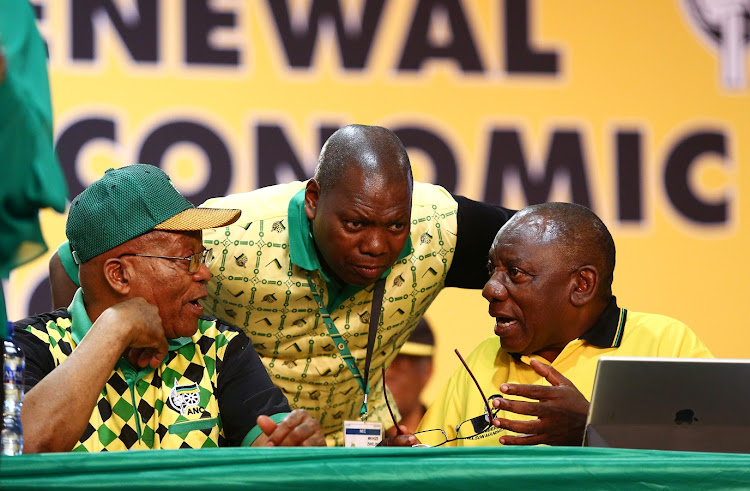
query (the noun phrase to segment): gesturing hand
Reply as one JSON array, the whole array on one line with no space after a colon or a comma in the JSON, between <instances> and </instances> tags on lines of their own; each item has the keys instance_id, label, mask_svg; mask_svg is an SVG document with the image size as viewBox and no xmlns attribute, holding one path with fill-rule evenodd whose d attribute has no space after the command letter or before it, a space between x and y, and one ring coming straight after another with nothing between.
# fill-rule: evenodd
<instances>
[{"instance_id":1,"label":"gesturing hand","mask_svg":"<svg viewBox=\"0 0 750 491\"><path fill-rule=\"evenodd\" d=\"M266 446L325 446L326 442L321 428L319 422L315 419L304 409L296 409L289 414L284 420L277 424L269 416L258 416L257 423L267 438L264 444Z\"/></svg>"},{"instance_id":2,"label":"gesturing hand","mask_svg":"<svg viewBox=\"0 0 750 491\"><path fill-rule=\"evenodd\" d=\"M506 445L531 445L542 444L576 446L582 444L589 403L573 383L555 369L536 360L532 360L530 366L553 385L545 386L525 384L501 384L500 391L505 394L517 395L530 399L535 399L539 402L516 401L505 398L494 398L493 403L495 408L519 414L537 416L536 420L522 421L501 418L494 418L493 423L496 427L522 434L518 436L505 435L500 438L500 443Z\"/></svg>"}]
</instances>

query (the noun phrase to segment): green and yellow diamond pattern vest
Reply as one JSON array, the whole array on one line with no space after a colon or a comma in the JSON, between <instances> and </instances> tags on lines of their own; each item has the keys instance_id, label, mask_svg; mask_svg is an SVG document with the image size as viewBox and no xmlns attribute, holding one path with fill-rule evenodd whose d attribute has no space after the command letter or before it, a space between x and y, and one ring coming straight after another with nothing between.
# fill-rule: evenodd
<instances>
[{"instance_id":1,"label":"green and yellow diamond pattern vest","mask_svg":"<svg viewBox=\"0 0 750 491\"><path fill-rule=\"evenodd\" d=\"M125 359L120 359L99 396L85 431L73 451L92 452L137 449L164 449L217 447L223 435L218 403L213 389L218 383L217 363L221 363L229 341L240 333L225 328L214 320L200 319L198 332L191 337L170 341L170 350L164 362L157 368L134 369ZM77 344L72 333L70 316L50 320L44 326L30 325L25 329L49 345L56 367L70 355Z\"/></svg>"}]
</instances>

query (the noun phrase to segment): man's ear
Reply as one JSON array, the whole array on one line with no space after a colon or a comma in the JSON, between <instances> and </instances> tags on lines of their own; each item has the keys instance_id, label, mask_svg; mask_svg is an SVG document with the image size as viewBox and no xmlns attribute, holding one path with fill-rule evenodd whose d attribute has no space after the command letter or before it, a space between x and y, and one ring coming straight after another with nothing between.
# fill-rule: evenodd
<instances>
[{"instance_id":1,"label":"man's ear","mask_svg":"<svg viewBox=\"0 0 750 491\"><path fill-rule=\"evenodd\" d=\"M313 178L306 183L304 202L305 202L305 212L308 219L313 220L316 214L317 202L320 195L320 184Z\"/></svg>"},{"instance_id":2,"label":"man's ear","mask_svg":"<svg viewBox=\"0 0 750 491\"><path fill-rule=\"evenodd\" d=\"M132 273L129 265L120 258L110 258L105 261L103 265L103 272L105 280L113 290L122 295L126 295L129 293L131 286L130 282Z\"/></svg>"},{"instance_id":3,"label":"man's ear","mask_svg":"<svg viewBox=\"0 0 750 491\"><path fill-rule=\"evenodd\" d=\"M572 278L572 286L570 296L571 303L577 307L582 306L592 300L596 295L598 289L599 279L598 269L592 265L585 265L577 269Z\"/></svg>"}]
</instances>

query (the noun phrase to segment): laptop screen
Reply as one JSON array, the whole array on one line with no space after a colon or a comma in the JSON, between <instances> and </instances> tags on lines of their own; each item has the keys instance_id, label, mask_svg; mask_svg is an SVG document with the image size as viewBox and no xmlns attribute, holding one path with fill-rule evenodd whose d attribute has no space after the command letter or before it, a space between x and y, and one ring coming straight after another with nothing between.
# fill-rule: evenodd
<instances>
[{"instance_id":1,"label":"laptop screen","mask_svg":"<svg viewBox=\"0 0 750 491\"><path fill-rule=\"evenodd\" d=\"M598 362L584 440L584 446L673 450L728 452L750 452L750 360L720 359L611 357L604 356Z\"/></svg>"}]
</instances>

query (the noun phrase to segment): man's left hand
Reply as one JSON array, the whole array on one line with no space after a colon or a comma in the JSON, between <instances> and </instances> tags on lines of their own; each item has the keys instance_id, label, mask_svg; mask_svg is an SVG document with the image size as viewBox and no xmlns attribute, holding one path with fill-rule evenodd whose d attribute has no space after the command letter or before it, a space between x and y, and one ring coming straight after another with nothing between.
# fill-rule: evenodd
<instances>
[{"instance_id":1,"label":"man's left hand","mask_svg":"<svg viewBox=\"0 0 750 491\"><path fill-rule=\"evenodd\" d=\"M524 421L496 418L492 421L496 427L522 434L518 436L505 435L500 438L500 443L504 445L533 445L540 444L570 446L580 446L582 442L589 405L588 401L573 383L553 368L536 360L532 360L530 366L553 385L546 386L523 384L503 384L499 387L502 393L521 396L525 398L538 400L539 402L518 401L505 398L494 398L493 403L495 408L519 414L537 416L536 420Z\"/></svg>"},{"instance_id":2,"label":"man's left hand","mask_svg":"<svg viewBox=\"0 0 750 491\"><path fill-rule=\"evenodd\" d=\"M263 432L265 437L265 441L259 444L266 446L326 446L326 441L319 422L315 419L304 409L296 409L278 424L267 416L258 416L257 423Z\"/></svg>"}]
</instances>

